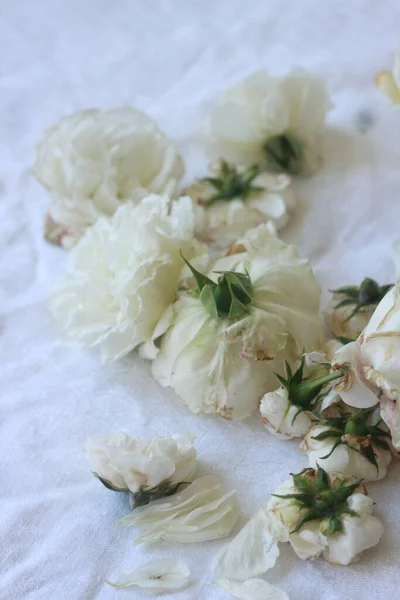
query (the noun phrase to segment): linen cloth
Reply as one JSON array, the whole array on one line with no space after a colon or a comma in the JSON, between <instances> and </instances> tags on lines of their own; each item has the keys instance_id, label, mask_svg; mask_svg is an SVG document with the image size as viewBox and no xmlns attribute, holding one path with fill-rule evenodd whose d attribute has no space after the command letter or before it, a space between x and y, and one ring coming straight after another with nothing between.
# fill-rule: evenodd
<instances>
[{"instance_id":1,"label":"linen cloth","mask_svg":"<svg viewBox=\"0 0 400 600\"><path fill-rule=\"evenodd\" d=\"M226 541L189 545L158 543L150 547L133 548L134 530L117 526L115 521L130 511L126 495L108 492L91 476L82 451L87 435L123 430L132 435L172 434L188 430L196 433L200 473L219 474L226 489L237 489L243 511L235 533L289 473L298 471L308 463L295 442L282 442L268 435L256 417L240 423L195 416L182 407L172 391L162 389L151 379L149 365L133 353L122 361L102 368L96 351L77 351L60 337L44 304L53 283L63 271L67 253L44 242L41 229L48 198L28 173L34 157L34 145L43 129L65 114L91 107L136 106L154 117L168 134L176 139L187 162L187 180L204 173L206 161L194 142L202 119L215 95L255 69L265 67L278 74L300 65L326 77L334 106L324 140L324 168L309 180L294 182L300 205L283 236L309 258L324 289L360 281L365 275L377 278L381 284L396 280L397 273L390 246L400 235L400 116L374 88L374 76L380 69L391 68L399 34L400 3L393 1L247 0L113 0L16 0L0 4L0 391L1 397L0 460L0 596L1 600L79 600L148 597L140 588L119 592L103 582L154 557L180 557L192 571L190 587L177 596L166 594L164 600L222 600L229 596L214 584L209 568L213 555ZM394 462L385 481L367 486L388 529L380 545L365 554L361 562L348 568L331 566L323 561L302 562L284 545L276 566L265 578L286 591L291 600L314 600L399 598L400 531L399 464Z\"/></svg>"}]
</instances>

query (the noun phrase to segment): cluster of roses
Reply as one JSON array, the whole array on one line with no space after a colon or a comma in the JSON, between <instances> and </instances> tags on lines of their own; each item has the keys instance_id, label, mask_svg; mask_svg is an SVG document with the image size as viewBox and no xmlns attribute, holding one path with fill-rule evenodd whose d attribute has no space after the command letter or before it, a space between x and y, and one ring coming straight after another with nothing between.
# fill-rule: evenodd
<instances>
[{"instance_id":1,"label":"cluster of roses","mask_svg":"<svg viewBox=\"0 0 400 600\"><path fill-rule=\"evenodd\" d=\"M49 307L67 336L85 346L99 348L103 362L116 361L136 348L141 357L152 361L152 374L162 386L172 386L183 404L195 413L215 414L238 421L258 410L268 430L286 439L302 437L301 448L308 453L310 467L283 483L269 501L215 559L212 567L222 587L244 600L267 596L283 600L288 596L257 577L273 566L279 554L278 543L288 542L301 559L323 555L329 562L346 565L380 540L384 527L372 513L373 504L362 482L384 478L393 453L400 449L400 424L398 402L400 387L399 353L400 286L380 286L372 280L335 290L336 304L327 321L337 340L325 343L319 315L320 289L308 262L277 238L277 230L286 225L295 201L291 178L311 175L320 165L319 143L330 102L323 81L305 71L296 71L280 79L259 71L221 96L203 125L203 140L212 164L208 176L179 191L185 167L176 147L149 117L132 108L85 112L65 118L47 131L38 146L34 172L53 197L45 222L45 238L70 250L67 271L53 293ZM195 479L196 459L192 435L147 439L114 434L88 440L87 453L94 474L111 490L130 492L134 511L121 522L145 530L135 543L160 539L184 542L205 541L230 535L240 509L234 492L224 493L217 478L208 475ZM154 561L118 579L118 587L134 585L160 590L180 588L188 583L189 571L181 561ZM392 74L380 74L377 85L394 101L400 103L398 67ZM350 323L355 323L356 335L344 335Z\"/></svg>"}]
</instances>

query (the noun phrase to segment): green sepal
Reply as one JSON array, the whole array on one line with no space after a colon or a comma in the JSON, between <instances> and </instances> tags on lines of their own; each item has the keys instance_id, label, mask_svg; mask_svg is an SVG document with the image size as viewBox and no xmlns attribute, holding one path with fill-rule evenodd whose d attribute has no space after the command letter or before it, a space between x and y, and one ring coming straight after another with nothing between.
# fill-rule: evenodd
<instances>
[{"instance_id":1,"label":"green sepal","mask_svg":"<svg viewBox=\"0 0 400 600\"><path fill-rule=\"evenodd\" d=\"M323 441L329 438L340 437L341 437L341 435L340 431L334 429L331 429L324 431L319 434L315 436L312 436L311 439L318 441Z\"/></svg>"},{"instance_id":2,"label":"green sepal","mask_svg":"<svg viewBox=\"0 0 400 600\"><path fill-rule=\"evenodd\" d=\"M331 537L336 534L342 532L343 526L342 522L339 518L335 517L329 517L323 520L320 526L320 530L322 534L328 537Z\"/></svg>"},{"instance_id":3,"label":"green sepal","mask_svg":"<svg viewBox=\"0 0 400 600\"><path fill-rule=\"evenodd\" d=\"M112 483L107 480L103 478L95 472L92 472L93 475L108 489L112 491L121 492L129 492L129 489L123 489L115 487Z\"/></svg>"},{"instance_id":4,"label":"green sepal","mask_svg":"<svg viewBox=\"0 0 400 600\"><path fill-rule=\"evenodd\" d=\"M347 505L347 500L361 484L362 480L350 485L344 485L344 481L339 487L331 483L329 476L324 469L318 466L318 470L311 469L307 469L298 474L292 474L293 482L296 489L300 492L283 495L273 494L275 497L297 501L300 510L304 510L292 533L297 533L306 522L314 520L320 520L322 529L327 529L325 535L332 535L340 530L342 525L341 520L341 516L345 514L356 516L360 516L356 512L351 510ZM336 519L336 521L330 521L330 519Z\"/></svg>"},{"instance_id":5,"label":"green sepal","mask_svg":"<svg viewBox=\"0 0 400 600\"><path fill-rule=\"evenodd\" d=\"M303 154L301 145L297 139L290 135L277 135L268 140L264 146L264 150L267 168L272 171L280 173L284 172L293 175L299 175L302 170Z\"/></svg>"},{"instance_id":6,"label":"green sepal","mask_svg":"<svg viewBox=\"0 0 400 600\"><path fill-rule=\"evenodd\" d=\"M370 278L364 278L359 287L355 286L345 286L329 291L338 296L345 296L333 307L337 309L348 306L353 306L353 309L343 322L348 322L361 310L372 307L376 307L389 290L393 287L393 284L389 284L380 286L376 281Z\"/></svg>"},{"instance_id":7,"label":"green sepal","mask_svg":"<svg viewBox=\"0 0 400 600\"><path fill-rule=\"evenodd\" d=\"M170 496L176 493L181 486L186 484L189 482L181 482L177 484L172 486L168 481L162 483L156 487L152 489L146 489L145 487L141 487L139 491L132 494L133 500L133 509L142 506L149 504L151 501Z\"/></svg>"},{"instance_id":8,"label":"green sepal","mask_svg":"<svg viewBox=\"0 0 400 600\"><path fill-rule=\"evenodd\" d=\"M307 522L317 519L321 518L321 516L318 510L314 508L312 508L306 512L299 521L296 525L295 529L291 532L292 534L298 532L303 525Z\"/></svg>"},{"instance_id":9,"label":"green sepal","mask_svg":"<svg viewBox=\"0 0 400 600\"><path fill-rule=\"evenodd\" d=\"M206 276L198 272L185 258L181 251L181 256L191 271L196 281L198 287L195 291L205 309L212 317L221 318L226 318L237 320L249 311L253 296L253 287L249 274L230 271L216 273L220 275L217 282L213 281Z\"/></svg>"},{"instance_id":10,"label":"green sepal","mask_svg":"<svg viewBox=\"0 0 400 600\"><path fill-rule=\"evenodd\" d=\"M265 187L253 185L253 180L260 174L260 168L256 165L251 166L242 172L239 172L236 166L225 161L221 160L219 164L219 173L214 177L206 177L201 180L208 183L217 191L203 203L208 206L220 200L229 201L235 198L239 198L245 201L251 193L255 193L263 191Z\"/></svg>"}]
</instances>

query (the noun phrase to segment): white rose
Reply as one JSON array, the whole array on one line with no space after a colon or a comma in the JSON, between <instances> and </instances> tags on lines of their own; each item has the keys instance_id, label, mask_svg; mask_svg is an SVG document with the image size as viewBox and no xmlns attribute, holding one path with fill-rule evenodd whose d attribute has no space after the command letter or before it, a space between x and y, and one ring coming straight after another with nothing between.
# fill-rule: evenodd
<instances>
[{"instance_id":1,"label":"white rose","mask_svg":"<svg viewBox=\"0 0 400 600\"><path fill-rule=\"evenodd\" d=\"M183 264L180 254L181 249L189 257L201 252L201 245L193 240L194 220L190 198L182 198L171 204L168 198L154 195L149 197L136 207L130 204L120 207L110 220L100 219L87 232L70 254L67 272L55 288L50 303L50 309L67 336L88 347L99 346L103 363L122 358L141 343L144 355L151 359L157 352L152 340L159 335L156 325L176 296L180 281Z\"/></svg>"},{"instance_id":2,"label":"white rose","mask_svg":"<svg viewBox=\"0 0 400 600\"><path fill-rule=\"evenodd\" d=\"M330 105L323 80L305 71L297 70L282 78L269 76L265 71L256 72L224 93L218 100L204 125L204 138L208 154L213 160L223 158L231 162L244 165L265 164L277 172L288 172L292 174L310 174L318 168L320 161L320 137Z\"/></svg>"},{"instance_id":3,"label":"white rose","mask_svg":"<svg viewBox=\"0 0 400 600\"><path fill-rule=\"evenodd\" d=\"M329 472L339 472L345 475L353 475L365 481L375 481L384 478L387 473L387 468L391 460L391 451L376 447L368 436L346 435L342 437L328 437L323 440L316 440L315 437L332 430L332 426L318 425L311 429L306 435L300 446L301 450L307 452L310 467L315 469L318 465ZM375 456L376 466L366 455L366 451L370 447ZM333 450L334 446L341 440L343 441ZM330 454L333 449L332 454L327 458L322 458Z\"/></svg>"},{"instance_id":4,"label":"white rose","mask_svg":"<svg viewBox=\"0 0 400 600\"><path fill-rule=\"evenodd\" d=\"M138 567L133 571L121 573L115 583L106 580L107 583L113 587L122 589L134 586L148 590L151 594L157 594L167 592L171 592L186 587L188 584L190 572L186 564L178 560L167 558L165 559L154 559Z\"/></svg>"},{"instance_id":5,"label":"white rose","mask_svg":"<svg viewBox=\"0 0 400 600\"><path fill-rule=\"evenodd\" d=\"M198 297L182 293L174 306L174 314L171 326L162 341L160 353L153 364L153 375L161 385L173 387L183 403L193 412L217 413L224 417L235 419L245 418L258 407L261 396L276 385L274 371L281 370L283 359L293 360L302 353L303 349L310 349L318 345L321 334L318 312L319 300L319 288L308 262L299 258L295 250L270 235L264 225L248 232L244 239L239 241L232 254L216 261L209 276L215 280L214 272L229 272L248 273L252 286L252 299L249 307L239 318L220 318L209 314Z\"/></svg>"},{"instance_id":6,"label":"white rose","mask_svg":"<svg viewBox=\"0 0 400 600\"><path fill-rule=\"evenodd\" d=\"M310 509L305 507L295 498L286 498L272 497L267 506L267 511L282 525L286 528L287 538L296 554L302 559L316 558L321 555L330 563L346 566L355 561L363 551L376 545L382 537L384 530L382 523L372 514L373 500L367 497L365 489L359 486L359 482L340 473L324 474L329 482L329 489L325 492L311 492L312 500L310 506L314 514L303 521ZM282 496L297 494L304 496L307 492L307 487L301 490L289 480L280 485L275 493ZM332 491L337 492L347 486L350 494L344 501L337 504L330 504L331 499L323 494L331 495ZM317 473L310 469L306 469L300 475L315 481ZM286 541L283 536L277 541ZM325 505L316 509L321 504Z\"/></svg>"},{"instance_id":7,"label":"white rose","mask_svg":"<svg viewBox=\"0 0 400 600\"><path fill-rule=\"evenodd\" d=\"M349 374L337 388L344 401L351 406L365 408L378 402L378 395L382 410L381 414L391 431L394 444L399 450L400 446L400 427L398 405L400 394L400 371L398 367L400 360L400 283L397 283L385 296L381 301L372 316L366 328L357 341L346 345L335 354L333 361L334 367L339 367L343 364L349 366Z\"/></svg>"},{"instance_id":8,"label":"white rose","mask_svg":"<svg viewBox=\"0 0 400 600\"><path fill-rule=\"evenodd\" d=\"M397 51L395 55L394 66L392 72L388 71L379 72L376 78L376 84L378 88L387 98L393 105L398 106L400 103L400 51Z\"/></svg>"},{"instance_id":9,"label":"white rose","mask_svg":"<svg viewBox=\"0 0 400 600\"><path fill-rule=\"evenodd\" d=\"M37 146L37 155L33 170L34 175L51 194L52 202L49 212L48 229L47 234L51 241L70 247L81 237L86 229L102 216L111 216L121 204L130 201L136 204L151 193L172 194L184 173L183 163L175 145L158 127L152 119L140 111L128 107L104 111L89 110L66 117L45 131Z\"/></svg>"},{"instance_id":10,"label":"white rose","mask_svg":"<svg viewBox=\"0 0 400 600\"><path fill-rule=\"evenodd\" d=\"M135 545L146 542L153 542L160 539L171 542L190 543L202 542L222 538L228 536L236 523L240 510L235 491L223 493L218 479L213 476L205 476L197 479L185 489L165 499L154 500L147 505L136 508L132 513L118 521L122 525L139 527L143 532L135 541Z\"/></svg>"},{"instance_id":11,"label":"white rose","mask_svg":"<svg viewBox=\"0 0 400 600\"><path fill-rule=\"evenodd\" d=\"M268 430L275 435L287 440L296 437L303 437L308 431L312 425L311 419L312 414L306 411L298 412L299 407L292 404L289 400L289 394L286 388L282 387L273 392L270 392L264 395L261 401L260 408L261 420Z\"/></svg>"},{"instance_id":12,"label":"white rose","mask_svg":"<svg viewBox=\"0 0 400 600\"><path fill-rule=\"evenodd\" d=\"M193 447L194 435L188 434L169 437L158 436L154 438L132 438L123 433L111 433L103 437L90 436L87 440L85 450L88 461L93 472L106 486L117 491L130 491L134 494L152 492L162 484L165 492L175 488L179 483L191 481L196 468L196 452Z\"/></svg>"},{"instance_id":13,"label":"white rose","mask_svg":"<svg viewBox=\"0 0 400 600\"><path fill-rule=\"evenodd\" d=\"M213 243L223 248L231 245L248 230L266 222L273 232L282 228L288 223L290 211L294 208L296 201L290 185L292 178L283 174L260 173L258 168L251 168L247 169L226 164L222 162L222 168L218 162L212 169L211 173L213 177L199 181L184 190L185 194L189 195L197 205L197 235L199 239ZM214 200L218 194L220 199ZM214 182L214 187L209 181Z\"/></svg>"}]
</instances>

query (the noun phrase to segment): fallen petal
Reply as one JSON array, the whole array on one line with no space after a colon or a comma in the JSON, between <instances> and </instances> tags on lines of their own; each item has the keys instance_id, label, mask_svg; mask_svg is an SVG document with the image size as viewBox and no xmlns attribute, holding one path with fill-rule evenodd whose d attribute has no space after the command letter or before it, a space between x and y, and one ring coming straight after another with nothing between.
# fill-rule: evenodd
<instances>
[{"instance_id":1,"label":"fallen petal","mask_svg":"<svg viewBox=\"0 0 400 600\"><path fill-rule=\"evenodd\" d=\"M224 547L214 558L212 565L212 569L217 577L225 579L245 580L264 573L269 569L273 567L279 555L279 550L276 539L271 530L269 516L261 509L252 517L235 538Z\"/></svg>"},{"instance_id":2,"label":"fallen petal","mask_svg":"<svg viewBox=\"0 0 400 600\"><path fill-rule=\"evenodd\" d=\"M262 579L254 578L243 582L239 582L226 579L217 581L216 583L225 590L240 600L289 600L289 598L285 592L274 586Z\"/></svg>"},{"instance_id":3,"label":"fallen petal","mask_svg":"<svg viewBox=\"0 0 400 600\"><path fill-rule=\"evenodd\" d=\"M190 572L186 564L179 560L169 559L154 559L129 572L122 572L115 582L105 581L110 585L117 588L127 588L135 585L139 587L148 589L151 593L156 594L182 588L187 586Z\"/></svg>"}]
</instances>

